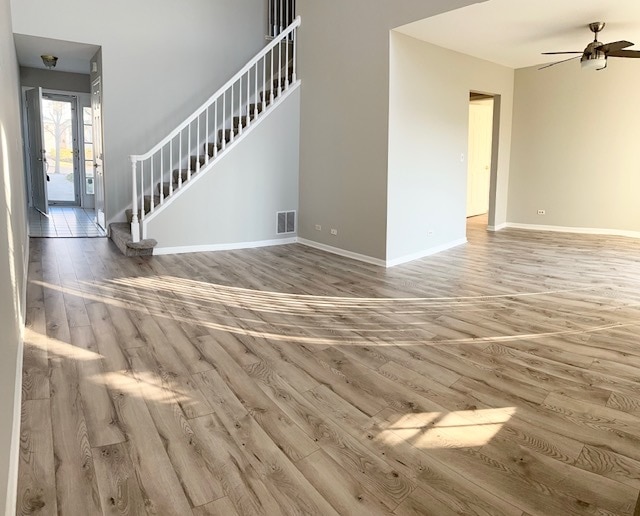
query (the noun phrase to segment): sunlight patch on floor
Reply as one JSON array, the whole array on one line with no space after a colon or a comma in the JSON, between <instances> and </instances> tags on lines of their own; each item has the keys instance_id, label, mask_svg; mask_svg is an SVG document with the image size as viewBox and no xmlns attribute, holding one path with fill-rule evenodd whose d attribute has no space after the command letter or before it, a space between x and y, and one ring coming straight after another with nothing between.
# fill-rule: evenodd
<instances>
[{"instance_id":1,"label":"sunlight patch on floor","mask_svg":"<svg viewBox=\"0 0 640 516\"><path fill-rule=\"evenodd\" d=\"M516 412L516 407L504 407L506 408L457 411L446 413L435 412L425 413L411 413L399 416L391 422L387 422L379 426L384 428L375 439L387 444L396 444L399 439L407 442L420 449L463 448L480 447L489 443Z\"/></svg>"}]
</instances>

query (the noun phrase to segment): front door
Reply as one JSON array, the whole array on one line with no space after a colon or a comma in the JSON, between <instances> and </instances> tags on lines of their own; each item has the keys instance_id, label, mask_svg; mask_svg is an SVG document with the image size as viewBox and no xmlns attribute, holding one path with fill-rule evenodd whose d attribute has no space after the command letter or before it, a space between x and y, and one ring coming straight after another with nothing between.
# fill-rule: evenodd
<instances>
[{"instance_id":1,"label":"front door","mask_svg":"<svg viewBox=\"0 0 640 516\"><path fill-rule=\"evenodd\" d=\"M93 160L95 188L94 187L96 217L98 225L104 229L106 225L105 212L104 183L102 130L101 107L101 82L99 78L92 83L91 94L91 104L93 120L92 130L93 134Z\"/></svg>"},{"instance_id":2,"label":"front door","mask_svg":"<svg viewBox=\"0 0 640 516\"><path fill-rule=\"evenodd\" d=\"M80 161L77 116L77 98L74 96L50 93L44 93L42 101L42 123L44 131L45 147L48 151L47 158L48 172L48 204L80 206Z\"/></svg>"},{"instance_id":3,"label":"front door","mask_svg":"<svg viewBox=\"0 0 640 516\"><path fill-rule=\"evenodd\" d=\"M31 189L31 199L33 207L44 214L48 214L47 185L47 169L46 152L44 146L44 133L42 123L42 88L34 88L26 92L27 125L28 129L28 154Z\"/></svg>"}]
</instances>

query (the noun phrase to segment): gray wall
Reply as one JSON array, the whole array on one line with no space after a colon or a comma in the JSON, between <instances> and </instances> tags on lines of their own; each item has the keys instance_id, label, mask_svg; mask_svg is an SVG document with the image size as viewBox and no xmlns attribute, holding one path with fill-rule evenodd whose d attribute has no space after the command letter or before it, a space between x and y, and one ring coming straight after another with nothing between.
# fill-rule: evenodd
<instances>
[{"instance_id":1,"label":"gray wall","mask_svg":"<svg viewBox=\"0 0 640 516\"><path fill-rule=\"evenodd\" d=\"M471 90L500 95L500 121L496 140L499 144L495 176L495 206L491 207L498 224L506 221L507 189L509 173L514 76L512 69L438 47L396 32L391 32L391 76L389 111L388 228L387 260L392 261L418 255L459 242L466 237L466 211L468 158L469 94Z\"/></svg>"},{"instance_id":2,"label":"gray wall","mask_svg":"<svg viewBox=\"0 0 640 516\"><path fill-rule=\"evenodd\" d=\"M300 195L301 216L300 237L379 259L386 258L386 222L389 91L389 32L392 28L476 2L472 0L298 0L298 10L303 20L299 39L299 70L302 81ZM338 236L330 236L329 228L338 228ZM322 224L322 233L314 229L316 224Z\"/></svg>"},{"instance_id":3,"label":"gray wall","mask_svg":"<svg viewBox=\"0 0 640 516\"><path fill-rule=\"evenodd\" d=\"M607 70L596 72L582 71L578 62L571 62L540 71L535 68L520 69L515 72L515 88L513 140L508 210L508 222L516 223L636 231L640 231L640 162L637 149L640 138L640 103L637 98L640 70L639 63L629 59L610 59ZM547 211L545 216L536 215L539 208Z\"/></svg>"},{"instance_id":4,"label":"gray wall","mask_svg":"<svg viewBox=\"0 0 640 516\"><path fill-rule=\"evenodd\" d=\"M40 87L48 89L71 92L90 93L90 83L88 74L71 73L52 70L46 70L27 67L20 67L20 82L22 86L31 87Z\"/></svg>"},{"instance_id":5,"label":"gray wall","mask_svg":"<svg viewBox=\"0 0 640 516\"><path fill-rule=\"evenodd\" d=\"M13 0L13 29L16 33L98 45L102 47L106 214L108 218L120 217L123 209L129 206L131 184L129 155L144 153L167 134L236 72L265 44L266 4L264 0L191 0L184 2L169 0L116 0L88 4L83 0L60 0L44 3L38 0Z\"/></svg>"},{"instance_id":6,"label":"gray wall","mask_svg":"<svg viewBox=\"0 0 640 516\"><path fill-rule=\"evenodd\" d=\"M216 164L213 170L207 172L188 190L173 200L170 206L149 223L149 236L158 240L158 250L164 247L200 246L254 242L290 237L295 235L276 235L276 211L298 210L299 134L300 112L300 89L297 89L267 116L248 134Z\"/></svg>"},{"instance_id":7,"label":"gray wall","mask_svg":"<svg viewBox=\"0 0 640 516\"><path fill-rule=\"evenodd\" d=\"M19 421L19 361L22 342L22 331L24 323L24 293L28 246L25 210L26 202L19 107L20 103L19 72L12 35L10 7L8 0L0 0L0 245L0 415L0 505L0 511L6 510L6 514L14 514L18 435L11 436Z\"/></svg>"}]
</instances>

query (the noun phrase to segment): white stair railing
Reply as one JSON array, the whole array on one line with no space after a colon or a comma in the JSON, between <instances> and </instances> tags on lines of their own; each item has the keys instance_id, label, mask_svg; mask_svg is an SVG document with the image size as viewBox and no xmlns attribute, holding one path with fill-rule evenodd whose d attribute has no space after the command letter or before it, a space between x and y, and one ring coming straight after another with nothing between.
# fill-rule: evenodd
<instances>
[{"instance_id":1,"label":"white stair railing","mask_svg":"<svg viewBox=\"0 0 640 516\"><path fill-rule=\"evenodd\" d=\"M166 200L186 185L193 175L216 160L229 146L272 108L276 99L296 83L297 30L301 23L300 17L296 17L291 24L274 37L272 41L189 117L166 137L145 154L130 156L132 169L132 199L131 232L134 243L146 237L146 224L140 224L149 216L162 207Z\"/></svg>"}]
</instances>

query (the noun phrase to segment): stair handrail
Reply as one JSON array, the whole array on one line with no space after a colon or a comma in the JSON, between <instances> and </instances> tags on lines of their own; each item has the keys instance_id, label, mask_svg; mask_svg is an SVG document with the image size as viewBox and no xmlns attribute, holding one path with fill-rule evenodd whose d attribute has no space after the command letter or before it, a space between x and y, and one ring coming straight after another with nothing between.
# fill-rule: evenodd
<instances>
[{"instance_id":1,"label":"stair handrail","mask_svg":"<svg viewBox=\"0 0 640 516\"><path fill-rule=\"evenodd\" d=\"M130 155L132 170L132 209L131 232L133 242L140 242L140 222L144 215L144 202L140 201L142 205L142 211L139 210L139 201L137 183L137 176L138 162L143 166L145 161L151 159L151 173L153 179L153 157L164 149L166 145L171 145L174 139L179 136L182 138L182 132L188 129L190 134L192 123L197 120L213 106L217 106L220 99L246 75L263 60L277 47L284 41L293 43L291 84L296 82L296 44L295 31L301 24L301 17L297 16L294 21L261 50L230 79L212 95L187 118L156 145L144 154L134 154ZM144 184L141 184L140 196L144 196ZM154 203L152 194L151 211L153 211ZM179 172L180 184L182 184L182 176ZM164 192L161 192L161 199L164 200ZM278 73L278 82L282 75ZM174 192L171 188L169 196ZM272 67L272 80L274 75ZM233 95L232 98L232 107L233 111ZM141 169L142 178L144 173ZM141 218L137 217L140 212ZM287 77L287 88L289 83ZM247 112L247 117L251 116Z\"/></svg>"},{"instance_id":2,"label":"stair handrail","mask_svg":"<svg viewBox=\"0 0 640 516\"><path fill-rule=\"evenodd\" d=\"M138 155L131 155L131 159L138 161L147 159L178 135L184 129L191 123L204 111L213 104L217 99L243 76L247 71L253 67L264 57L279 44L301 24L301 17L297 16L292 24L276 37L255 56L238 72L197 109L181 124L166 137L149 151L144 154ZM294 66L293 81L296 81L295 64L294 60Z\"/></svg>"}]
</instances>

